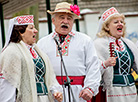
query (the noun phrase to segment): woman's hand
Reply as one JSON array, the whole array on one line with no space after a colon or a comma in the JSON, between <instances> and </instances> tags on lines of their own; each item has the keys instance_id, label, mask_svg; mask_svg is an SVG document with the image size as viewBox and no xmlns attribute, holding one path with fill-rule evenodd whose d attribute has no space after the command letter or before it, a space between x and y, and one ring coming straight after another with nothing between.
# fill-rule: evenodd
<instances>
[{"instance_id":1,"label":"woman's hand","mask_svg":"<svg viewBox=\"0 0 138 102\"><path fill-rule=\"evenodd\" d=\"M55 99L59 102L62 102L63 98L63 94L60 92L56 92L53 94Z\"/></svg>"},{"instance_id":2,"label":"woman's hand","mask_svg":"<svg viewBox=\"0 0 138 102\"><path fill-rule=\"evenodd\" d=\"M111 66L115 66L116 65L116 61L117 57L110 57L105 61L104 62L105 66L107 67Z\"/></svg>"}]
</instances>

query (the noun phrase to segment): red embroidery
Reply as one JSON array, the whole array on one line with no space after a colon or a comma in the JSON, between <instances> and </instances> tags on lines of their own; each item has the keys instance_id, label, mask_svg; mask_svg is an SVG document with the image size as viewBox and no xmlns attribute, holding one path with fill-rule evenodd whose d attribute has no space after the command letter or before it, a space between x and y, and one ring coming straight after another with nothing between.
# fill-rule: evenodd
<instances>
[{"instance_id":1,"label":"red embroidery","mask_svg":"<svg viewBox=\"0 0 138 102\"><path fill-rule=\"evenodd\" d=\"M0 79L6 79L4 78L2 73L0 73Z\"/></svg>"},{"instance_id":2,"label":"red embroidery","mask_svg":"<svg viewBox=\"0 0 138 102\"><path fill-rule=\"evenodd\" d=\"M19 24L20 24L33 23L34 20L33 15L29 15L25 16L20 16L16 18L16 19L18 23Z\"/></svg>"},{"instance_id":3,"label":"red embroidery","mask_svg":"<svg viewBox=\"0 0 138 102\"><path fill-rule=\"evenodd\" d=\"M90 91L94 94L94 93L91 88L87 87Z\"/></svg>"},{"instance_id":4,"label":"red embroidery","mask_svg":"<svg viewBox=\"0 0 138 102\"><path fill-rule=\"evenodd\" d=\"M137 93L130 93L132 94L128 94L118 95L108 95L108 97L117 97L126 96L137 95Z\"/></svg>"},{"instance_id":5,"label":"red embroidery","mask_svg":"<svg viewBox=\"0 0 138 102\"><path fill-rule=\"evenodd\" d=\"M36 59L37 55L33 49L31 48L30 47L30 51L34 59L35 57Z\"/></svg>"},{"instance_id":6,"label":"red embroidery","mask_svg":"<svg viewBox=\"0 0 138 102\"><path fill-rule=\"evenodd\" d=\"M105 69L106 69L106 65L105 67L104 63L102 63L102 67Z\"/></svg>"},{"instance_id":7,"label":"red embroidery","mask_svg":"<svg viewBox=\"0 0 138 102\"><path fill-rule=\"evenodd\" d=\"M110 16L116 13L118 13L118 11L113 7L104 12L102 16L104 22L109 16Z\"/></svg>"}]
</instances>

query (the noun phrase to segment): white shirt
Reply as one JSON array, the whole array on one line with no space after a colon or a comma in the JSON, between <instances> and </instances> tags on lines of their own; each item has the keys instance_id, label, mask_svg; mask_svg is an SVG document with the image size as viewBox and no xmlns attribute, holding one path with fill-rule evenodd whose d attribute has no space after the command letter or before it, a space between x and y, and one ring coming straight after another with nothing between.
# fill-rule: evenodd
<instances>
[{"instance_id":1,"label":"white shirt","mask_svg":"<svg viewBox=\"0 0 138 102\"><path fill-rule=\"evenodd\" d=\"M0 102L15 102L15 98L16 100L15 96L16 98L16 88L14 88L6 79L2 79L5 77L1 78L0 79Z\"/></svg>"},{"instance_id":2,"label":"white shirt","mask_svg":"<svg viewBox=\"0 0 138 102\"><path fill-rule=\"evenodd\" d=\"M68 74L68 76L85 76L84 84L84 88L88 87L92 89L94 91L94 95L96 95L98 93L98 89L100 82L101 76L100 71L98 58L92 41L91 38L86 35L79 32L72 31L73 35L71 37L68 47L67 56L63 56L64 63ZM54 69L55 73L57 76L61 76L61 65L60 60L61 60L59 56L57 56L57 47L55 42L52 36L54 36L55 32L53 32L53 33L49 35L44 37L38 41L38 47L44 51L49 57ZM80 85L72 85L73 92L75 95L76 101L79 102L86 102L82 99L79 99L79 94L82 89L82 86ZM65 77L65 74L63 70L63 74Z\"/></svg>"}]
</instances>

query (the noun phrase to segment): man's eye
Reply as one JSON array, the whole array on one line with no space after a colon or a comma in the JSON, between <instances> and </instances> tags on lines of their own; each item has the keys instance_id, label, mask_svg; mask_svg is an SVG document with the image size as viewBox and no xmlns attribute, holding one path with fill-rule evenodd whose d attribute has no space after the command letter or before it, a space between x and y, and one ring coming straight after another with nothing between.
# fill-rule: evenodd
<instances>
[{"instance_id":1,"label":"man's eye","mask_svg":"<svg viewBox=\"0 0 138 102\"><path fill-rule=\"evenodd\" d=\"M59 17L62 19L64 19L64 17Z\"/></svg>"},{"instance_id":2,"label":"man's eye","mask_svg":"<svg viewBox=\"0 0 138 102\"><path fill-rule=\"evenodd\" d=\"M71 20L73 18L69 17L68 20Z\"/></svg>"}]
</instances>

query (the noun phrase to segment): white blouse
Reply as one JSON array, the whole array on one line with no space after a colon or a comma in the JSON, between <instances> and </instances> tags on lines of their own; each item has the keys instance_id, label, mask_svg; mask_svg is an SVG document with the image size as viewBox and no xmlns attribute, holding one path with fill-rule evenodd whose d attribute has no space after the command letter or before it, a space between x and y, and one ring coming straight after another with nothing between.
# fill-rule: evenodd
<instances>
[{"instance_id":1,"label":"white blouse","mask_svg":"<svg viewBox=\"0 0 138 102\"><path fill-rule=\"evenodd\" d=\"M6 79L1 78L0 81L0 102L15 102L16 96L16 88L11 85Z\"/></svg>"}]
</instances>

